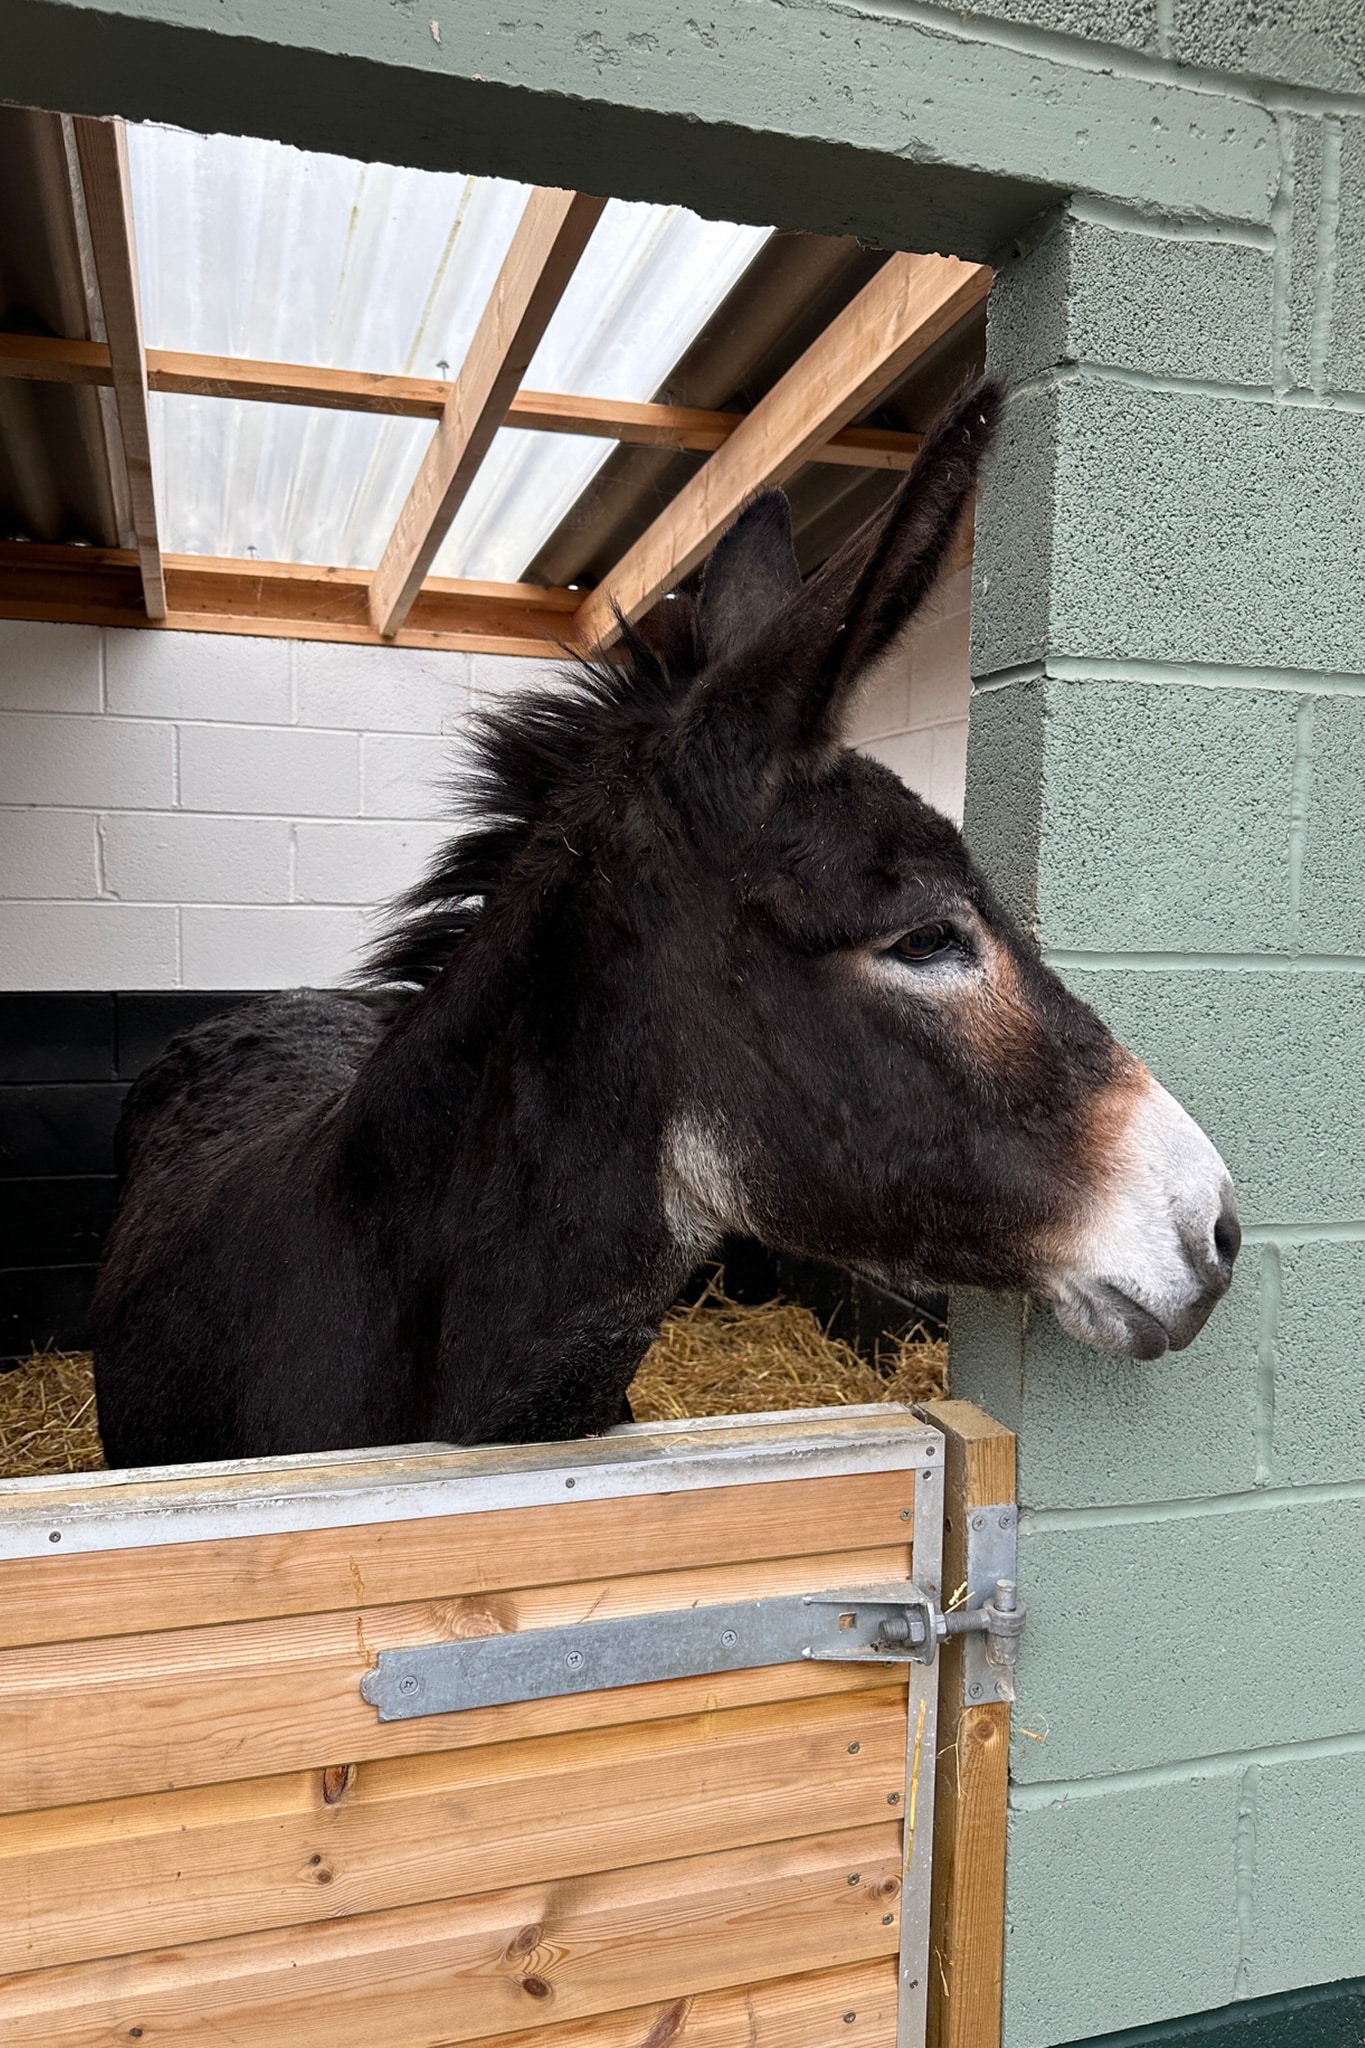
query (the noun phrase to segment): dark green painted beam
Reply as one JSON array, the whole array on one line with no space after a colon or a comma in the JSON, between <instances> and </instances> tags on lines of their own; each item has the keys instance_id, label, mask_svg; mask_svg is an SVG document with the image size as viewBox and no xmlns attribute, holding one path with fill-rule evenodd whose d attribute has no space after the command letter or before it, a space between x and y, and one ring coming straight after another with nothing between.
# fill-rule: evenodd
<instances>
[{"instance_id":1,"label":"dark green painted beam","mask_svg":"<svg viewBox=\"0 0 1365 2048\"><path fill-rule=\"evenodd\" d=\"M1365 1977L1329 1985L1309 1987L1076 2044L1073 2048L1365 2048Z\"/></svg>"}]
</instances>

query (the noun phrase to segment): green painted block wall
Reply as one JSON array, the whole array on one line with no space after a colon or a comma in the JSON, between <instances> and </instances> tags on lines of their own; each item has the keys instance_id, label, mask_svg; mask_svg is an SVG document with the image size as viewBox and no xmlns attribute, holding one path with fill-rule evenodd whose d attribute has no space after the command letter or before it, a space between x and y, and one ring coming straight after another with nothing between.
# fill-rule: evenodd
<instances>
[{"instance_id":1,"label":"green painted block wall","mask_svg":"<svg viewBox=\"0 0 1365 2048\"><path fill-rule=\"evenodd\" d=\"M1354 1620L1365 1596L1365 1145L1359 1076L1365 1028L1365 14L1360 0L993 0L947 9L922 0L461 0L230 0L5 0L0 94L29 103L272 136L366 158L528 178L993 261L990 355L1017 390L979 512L968 831L983 861L1059 967L1211 1129L1238 1177L1248 1233L1233 1295L1192 1349L1147 1367L1099 1359L1063 1337L1046 1309L970 1296L954 1305L953 1380L1020 1432L1022 1586L1034 1610L1020 1672L1010 1836L1005 2048L1048 2048L1208 2010L1211 2039L1242 2001L1256 2040L1290 2040L1264 1996L1362 1973L1365 1677Z\"/></svg>"}]
</instances>

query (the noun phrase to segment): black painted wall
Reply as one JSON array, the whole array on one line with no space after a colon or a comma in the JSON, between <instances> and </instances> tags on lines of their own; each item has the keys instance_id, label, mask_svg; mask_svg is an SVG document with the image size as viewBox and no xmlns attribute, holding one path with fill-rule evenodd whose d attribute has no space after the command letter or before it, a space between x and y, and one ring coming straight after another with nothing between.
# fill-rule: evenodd
<instances>
[{"instance_id":1,"label":"black painted wall","mask_svg":"<svg viewBox=\"0 0 1365 2048\"><path fill-rule=\"evenodd\" d=\"M27 1355L35 1345L79 1350L89 1343L88 1311L98 1258L114 1205L113 1133L127 1087L176 1032L251 997L237 992L0 993L0 1363Z\"/></svg>"}]
</instances>

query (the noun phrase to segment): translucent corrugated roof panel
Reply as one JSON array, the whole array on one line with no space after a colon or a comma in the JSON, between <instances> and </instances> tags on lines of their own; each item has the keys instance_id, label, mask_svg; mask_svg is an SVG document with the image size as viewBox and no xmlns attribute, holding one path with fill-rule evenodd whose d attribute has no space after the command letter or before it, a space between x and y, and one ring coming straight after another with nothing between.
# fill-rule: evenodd
<instances>
[{"instance_id":1,"label":"translucent corrugated roof panel","mask_svg":"<svg viewBox=\"0 0 1365 2048\"><path fill-rule=\"evenodd\" d=\"M202 137L158 127L128 128L146 343L153 347L431 377L457 374L530 190L509 182L358 163L250 138ZM153 395L152 414L163 547L171 551L372 568L378 561L433 429L427 422L208 398ZM770 230L704 221L681 208L611 201L551 322L525 380L531 389L648 401L764 243ZM616 444L578 436L500 432L433 565L436 575L516 580Z\"/></svg>"}]
</instances>

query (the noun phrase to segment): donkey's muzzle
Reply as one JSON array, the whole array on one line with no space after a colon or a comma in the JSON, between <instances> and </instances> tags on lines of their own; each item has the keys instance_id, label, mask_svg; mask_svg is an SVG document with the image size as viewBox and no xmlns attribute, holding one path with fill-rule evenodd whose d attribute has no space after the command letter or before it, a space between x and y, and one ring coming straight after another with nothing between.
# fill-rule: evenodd
<instances>
[{"instance_id":1,"label":"donkey's muzzle","mask_svg":"<svg viewBox=\"0 0 1365 2048\"><path fill-rule=\"evenodd\" d=\"M1235 1196L1225 1165L1207 1136L1165 1090L1144 1069L1107 1194L1076 1243L1066 1266L1049 1274L1045 1284L1064 1329L1097 1349L1146 1361L1190 1344L1228 1290L1241 1241Z\"/></svg>"}]
</instances>

